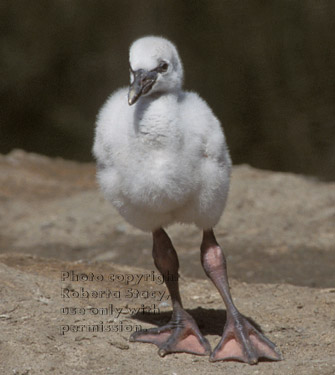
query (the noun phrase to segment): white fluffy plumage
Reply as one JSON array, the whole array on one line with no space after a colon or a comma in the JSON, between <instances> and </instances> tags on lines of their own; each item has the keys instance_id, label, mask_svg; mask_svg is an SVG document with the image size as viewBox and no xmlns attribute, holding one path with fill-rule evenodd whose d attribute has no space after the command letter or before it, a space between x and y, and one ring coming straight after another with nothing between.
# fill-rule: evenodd
<instances>
[{"instance_id":1,"label":"white fluffy plumage","mask_svg":"<svg viewBox=\"0 0 335 375\"><path fill-rule=\"evenodd\" d=\"M122 88L113 93L101 109L97 121L93 152L98 164L97 176L101 188L105 195L129 223L145 231L152 231L176 222L195 223L199 228L206 229L212 228L218 222L223 211L228 194L231 162L224 135L220 123L204 100L195 93L182 91L183 69L176 47L165 38L149 36L139 39L133 43L130 49L130 65L133 72L140 69L151 71L164 61L169 68L157 74L157 78L150 91L141 95L136 104L129 106L127 98L128 88ZM132 72L131 79L135 80Z\"/></svg>"}]
</instances>

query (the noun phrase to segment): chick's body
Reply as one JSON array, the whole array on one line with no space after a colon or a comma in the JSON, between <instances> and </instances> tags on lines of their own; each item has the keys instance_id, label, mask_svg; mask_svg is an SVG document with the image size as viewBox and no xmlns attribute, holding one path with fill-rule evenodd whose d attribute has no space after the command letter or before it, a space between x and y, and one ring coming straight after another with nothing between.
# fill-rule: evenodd
<instances>
[{"instance_id":1,"label":"chick's body","mask_svg":"<svg viewBox=\"0 0 335 375\"><path fill-rule=\"evenodd\" d=\"M147 231L166 226L174 222L194 223L201 228L212 228L218 221L224 208L228 192L231 163L224 136L219 122L207 105L197 94L180 91L161 93L142 98L134 107L127 104L127 89L120 89L111 96L101 110L98 117L94 150L98 163L98 179L103 192L128 222L141 229Z\"/></svg>"}]
</instances>

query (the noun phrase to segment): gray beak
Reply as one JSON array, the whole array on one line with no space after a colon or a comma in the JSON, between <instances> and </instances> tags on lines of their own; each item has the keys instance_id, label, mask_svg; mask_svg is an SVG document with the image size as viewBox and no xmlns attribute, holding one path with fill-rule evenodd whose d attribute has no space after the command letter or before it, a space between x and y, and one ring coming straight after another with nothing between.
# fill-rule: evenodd
<instances>
[{"instance_id":1,"label":"gray beak","mask_svg":"<svg viewBox=\"0 0 335 375\"><path fill-rule=\"evenodd\" d=\"M153 71L148 71L141 69L132 72L134 76L134 80L129 88L128 97L128 104L133 105L138 100L141 95L149 92L152 88L157 78L157 72Z\"/></svg>"}]
</instances>

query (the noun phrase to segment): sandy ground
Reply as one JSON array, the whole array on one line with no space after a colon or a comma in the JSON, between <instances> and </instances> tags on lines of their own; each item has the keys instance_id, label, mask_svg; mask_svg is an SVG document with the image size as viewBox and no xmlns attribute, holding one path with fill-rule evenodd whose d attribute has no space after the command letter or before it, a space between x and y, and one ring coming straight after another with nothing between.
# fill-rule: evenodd
<instances>
[{"instance_id":1,"label":"sandy ground","mask_svg":"<svg viewBox=\"0 0 335 375\"><path fill-rule=\"evenodd\" d=\"M6 156L0 156L0 364L1 374L145 374L222 374L335 374L335 271L335 184L318 182L304 176L256 170L248 166L238 166L234 169L231 193L226 211L215 232L227 256L233 296L240 310L259 324L268 337L278 345L285 359L279 363L262 362L255 366L232 362L209 363L208 358L184 354L175 354L160 358L154 345L129 343L129 330L161 324L169 319L171 307L164 285L158 283L151 258L151 236L128 226L99 193L95 183L93 165L77 163L16 151ZM185 307L196 319L201 330L214 347L219 340L225 320L225 310L215 289L205 278L199 260L200 232L194 227L176 225L168 228L181 260L181 290ZM76 298L76 292L81 291L113 291L111 298L100 297ZM101 276L104 280L75 281L78 274ZM140 282L121 280L125 275L143 278ZM72 270L73 278L65 276Z\"/></svg>"}]
</instances>

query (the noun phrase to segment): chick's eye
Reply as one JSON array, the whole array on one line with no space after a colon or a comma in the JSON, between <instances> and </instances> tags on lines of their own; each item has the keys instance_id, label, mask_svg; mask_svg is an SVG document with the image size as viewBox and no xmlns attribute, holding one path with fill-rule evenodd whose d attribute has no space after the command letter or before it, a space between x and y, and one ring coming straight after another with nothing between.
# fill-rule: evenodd
<instances>
[{"instance_id":1,"label":"chick's eye","mask_svg":"<svg viewBox=\"0 0 335 375\"><path fill-rule=\"evenodd\" d=\"M167 62L164 61L160 63L159 67L159 71L162 72L166 72L168 70L168 66L169 66Z\"/></svg>"}]
</instances>

